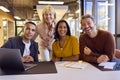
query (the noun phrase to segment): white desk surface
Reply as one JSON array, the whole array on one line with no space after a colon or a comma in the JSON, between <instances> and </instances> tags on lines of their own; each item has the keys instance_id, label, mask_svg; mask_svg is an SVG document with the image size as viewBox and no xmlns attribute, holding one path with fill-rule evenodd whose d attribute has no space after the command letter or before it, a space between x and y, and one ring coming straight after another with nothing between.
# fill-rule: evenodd
<instances>
[{"instance_id":1,"label":"white desk surface","mask_svg":"<svg viewBox=\"0 0 120 80\"><path fill-rule=\"evenodd\" d=\"M78 69L72 68L68 68L58 65L60 62L56 62L56 66L57 70L58 73L46 74L35 74L19 75L0 75L0 80L120 80L120 71L101 71L95 67L90 64L86 65L88 66L84 68L86 69Z\"/></svg>"}]
</instances>

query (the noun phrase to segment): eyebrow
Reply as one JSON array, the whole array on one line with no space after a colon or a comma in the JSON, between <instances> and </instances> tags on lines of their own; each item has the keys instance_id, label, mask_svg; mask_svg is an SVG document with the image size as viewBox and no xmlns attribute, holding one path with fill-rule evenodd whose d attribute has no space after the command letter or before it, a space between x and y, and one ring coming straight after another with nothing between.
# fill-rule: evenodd
<instances>
[{"instance_id":1,"label":"eyebrow","mask_svg":"<svg viewBox=\"0 0 120 80\"><path fill-rule=\"evenodd\" d=\"M28 28L25 28L30 30L35 31L35 29L33 29L26 27Z\"/></svg>"}]
</instances>

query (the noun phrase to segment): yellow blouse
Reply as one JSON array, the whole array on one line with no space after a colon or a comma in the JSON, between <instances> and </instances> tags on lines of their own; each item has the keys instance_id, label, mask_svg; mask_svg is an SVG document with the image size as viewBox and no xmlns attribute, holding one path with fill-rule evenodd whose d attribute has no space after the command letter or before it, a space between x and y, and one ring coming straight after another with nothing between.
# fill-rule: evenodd
<instances>
[{"instance_id":1,"label":"yellow blouse","mask_svg":"<svg viewBox=\"0 0 120 80\"><path fill-rule=\"evenodd\" d=\"M80 54L78 41L76 37L74 36L67 36L67 37L64 43L63 48L60 48L59 41L60 40L57 40L53 43L52 48L53 52L53 56L60 57L69 57L75 55Z\"/></svg>"}]
</instances>

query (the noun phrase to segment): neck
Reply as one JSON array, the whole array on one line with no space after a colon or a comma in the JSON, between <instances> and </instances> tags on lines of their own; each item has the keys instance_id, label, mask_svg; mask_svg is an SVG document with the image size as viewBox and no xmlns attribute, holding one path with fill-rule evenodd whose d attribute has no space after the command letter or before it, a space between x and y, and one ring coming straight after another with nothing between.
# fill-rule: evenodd
<instances>
[{"instance_id":1,"label":"neck","mask_svg":"<svg viewBox=\"0 0 120 80\"><path fill-rule=\"evenodd\" d=\"M29 40L24 37L23 36L23 41L27 43L31 42L29 41L31 40Z\"/></svg>"},{"instance_id":2,"label":"neck","mask_svg":"<svg viewBox=\"0 0 120 80\"><path fill-rule=\"evenodd\" d=\"M93 38L97 36L98 32L98 30L96 30L92 31L92 33L90 35L91 38Z\"/></svg>"},{"instance_id":3,"label":"neck","mask_svg":"<svg viewBox=\"0 0 120 80\"><path fill-rule=\"evenodd\" d=\"M60 41L64 41L66 38L66 36L62 37L60 37Z\"/></svg>"},{"instance_id":4,"label":"neck","mask_svg":"<svg viewBox=\"0 0 120 80\"><path fill-rule=\"evenodd\" d=\"M63 37L60 37L60 43L59 44L61 48L63 48L66 37L67 36Z\"/></svg>"},{"instance_id":5,"label":"neck","mask_svg":"<svg viewBox=\"0 0 120 80\"><path fill-rule=\"evenodd\" d=\"M46 23L47 26L51 26L52 23Z\"/></svg>"}]
</instances>

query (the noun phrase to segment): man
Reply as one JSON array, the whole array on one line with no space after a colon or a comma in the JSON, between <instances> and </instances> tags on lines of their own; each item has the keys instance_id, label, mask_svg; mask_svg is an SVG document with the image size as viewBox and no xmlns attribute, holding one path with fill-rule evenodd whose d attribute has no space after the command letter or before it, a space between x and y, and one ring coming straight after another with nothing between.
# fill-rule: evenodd
<instances>
[{"instance_id":1,"label":"man","mask_svg":"<svg viewBox=\"0 0 120 80\"><path fill-rule=\"evenodd\" d=\"M9 40L1 47L4 48L19 49L20 49L22 57L23 62L38 62L38 44L34 41L32 39L35 33L36 27L36 25L32 22L28 22L24 24L26 25L23 27L23 35L22 36L18 36L7 39Z\"/></svg>"},{"instance_id":2,"label":"man","mask_svg":"<svg viewBox=\"0 0 120 80\"><path fill-rule=\"evenodd\" d=\"M115 42L112 34L109 32L102 30L96 29L96 25L94 19L91 15L84 15L81 20L81 27L83 30L83 34L80 35L79 41L80 49L80 54L81 52L80 58L85 61L90 62L100 63L103 62L112 61L114 53L115 47Z\"/></svg>"}]
</instances>

